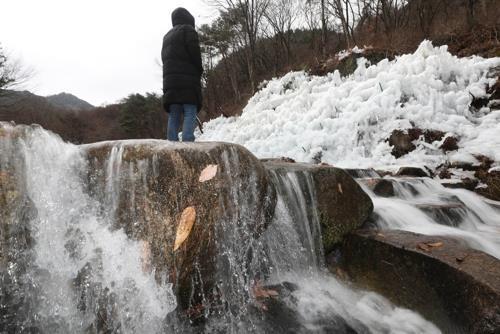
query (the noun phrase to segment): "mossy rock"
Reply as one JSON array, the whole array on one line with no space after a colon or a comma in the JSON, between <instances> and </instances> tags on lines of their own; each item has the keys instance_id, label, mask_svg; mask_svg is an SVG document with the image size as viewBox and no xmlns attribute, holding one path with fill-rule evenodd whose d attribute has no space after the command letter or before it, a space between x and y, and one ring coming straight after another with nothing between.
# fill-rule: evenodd
<instances>
[{"instance_id":1,"label":"mossy rock","mask_svg":"<svg viewBox=\"0 0 500 334\"><path fill-rule=\"evenodd\" d=\"M269 170L273 170L282 171L288 173L309 173L312 177L314 189L316 206L321 228L322 240L324 251L328 253L334 248L336 244L342 241L345 235L361 226L369 217L373 210L373 204L370 198L361 188L348 173L341 169L326 165L318 165L298 163L292 163L280 161L269 161L264 163L265 167Z\"/></svg>"}]
</instances>

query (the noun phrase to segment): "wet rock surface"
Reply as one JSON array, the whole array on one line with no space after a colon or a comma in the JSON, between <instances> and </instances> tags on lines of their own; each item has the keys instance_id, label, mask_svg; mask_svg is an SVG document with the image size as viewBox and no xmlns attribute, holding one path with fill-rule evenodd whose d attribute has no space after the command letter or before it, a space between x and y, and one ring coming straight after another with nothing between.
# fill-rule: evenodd
<instances>
[{"instance_id":1,"label":"wet rock surface","mask_svg":"<svg viewBox=\"0 0 500 334\"><path fill-rule=\"evenodd\" d=\"M478 194L491 200L500 201L500 170L497 168L493 168L495 161L488 157L483 155L475 155L476 162L454 162L450 164L446 164L439 167L436 173L439 177L443 186L450 188L461 188L476 192Z\"/></svg>"},{"instance_id":2,"label":"wet rock surface","mask_svg":"<svg viewBox=\"0 0 500 334\"><path fill-rule=\"evenodd\" d=\"M32 249L34 245L30 223L37 215L37 211L32 201L26 192L25 165L23 161L17 157L13 158L8 153L21 150L21 145L14 139L25 134L26 128L18 127L15 131L7 132L0 128L0 253L0 332L13 333L18 330L18 324L22 323L28 331L35 330L36 321L30 313L30 308L28 300L30 296L26 291L37 289L27 274L29 267L33 261ZM8 140L1 140L8 136Z\"/></svg>"},{"instance_id":3,"label":"wet rock surface","mask_svg":"<svg viewBox=\"0 0 500 334\"><path fill-rule=\"evenodd\" d=\"M465 189L470 191L474 191L476 188L478 184L478 180L469 178L464 178L462 179L446 179L441 181L441 183L444 187L452 189Z\"/></svg>"},{"instance_id":4,"label":"wet rock surface","mask_svg":"<svg viewBox=\"0 0 500 334\"><path fill-rule=\"evenodd\" d=\"M364 178L359 181L364 184L378 196L385 197L391 197L395 196L394 185L394 180L387 178Z\"/></svg>"},{"instance_id":5,"label":"wet rock surface","mask_svg":"<svg viewBox=\"0 0 500 334\"><path fill-rule=\"evenodd\" d=\"M305 172L311 174L314 185L316 202L320 223L325 253L332 250L335 244L341 241L344 236L351 231L361 226L368 218L373 210L373 204L370 198L352 178L342 169L324 165L317 165L297 163L290 163L273 161L264 163L265 167L269 170L281 171L288 173L292 173Z\"/></svg>"},{"instance_id":6,"label":"wet rock surface","mask_svg":"<svg viewBox=\"0 0 500 334\"><path fill-rule=\"evenodd\" d=\"M423 316L437 324L445 332L470 333L497 333L500 326L500 261L491 256L464 246L458 241L447 237L427 236L401 231L384 231L364 230L348 235L340 248L341 261L330 263L330 269L336 271L338 267L342 268L355 283L362 287L372 289L381 293L397 304L419 311Z\"/></svg>"},{"instance_id":7,"label":"wet rock surface","mask_svg":"<svg viewBox=\"0 0 500 334\"><path fill-rule=\"evenodd\" d=\"M411 128L406 130L394 130L387 140L389 145L393 146L392 155L398 158L407 154L415 150L417 147L414 142L418 140L422 140L426 143L431 144L436 142L440 142L438 147L445 152L454 151L458 149L459 138L449 135L442 131L429 129Z\"/></svg>"},{"instance_id":8,"label":"wet rock surface","mask_svg":"<svg viewBox=\"0 0 500 334\"><path fill-rule=\"evenodd\" d=\"M354 178L371 178L380 177L379 173L373 169L357 169L347 168L349 169L344 169L344 171Z\"/></svg>"},{"instance_id":9,"label":"wet rock surface","mask_svg":"<svg viewBox=\"0 0 500 334\"><path fill-rule=\"evenodd\" d=\"M428 177L430 176L428 172L422 168L418 167L408 166L404 166L406 167L400 167L396 173L395 176L401 176L420 177Z\"/></svg>"},{"instance_id":10,"label":"wet rock surface","mask_svg":"<svg viewBox=\"0 0 500 334\"><path fill-rule=\"evenodd\" d=\"M484 183L485 187L477 187L476 190L477 193L483 196L496 201L500 201L500 170L487 171L489 172L482 171L476 172L476 176Z\"/></svg>"},{"instance_id":11,"label":"wet rock surface","mask_svg":"<svg viewBox=\"0 0 500 334\"><path fill-rule=\"evenodd\" d=\"M391 134L388 140L389 145L393 146L392 155L398 158L416 149L416 147L412 141L415 140L410 135L401 130L394 130Z\"/></svg>"},{"instance_id":12,"label":"wet rock surface","mask_svg":"<svg viewBox=\"0 0 500 334\"><path fill-rule=\"evenodd\" d=\"M241 146L218 143L175 144L162 141L128 141L124 142L109 142L85 146L90 166L90 191L106 205L115 206L116 228L123 228L129 236L142 241L145 270L154 270L159 279L164 273L173 284L182 310L201 303L203 299L217 298L217 282L226 282L230 278L216 276L228 271L245 272L244 268L251 259L250 246L264 230L272 218L276 199L274 189L262 164L249 152ZM182 222L187 207L196 215L189 230L183 230L185 239L174 251L174 242L179 238L180 230L186 227ZM234 291L236 295L244 291Z\"/></svg>"}]
</instances>

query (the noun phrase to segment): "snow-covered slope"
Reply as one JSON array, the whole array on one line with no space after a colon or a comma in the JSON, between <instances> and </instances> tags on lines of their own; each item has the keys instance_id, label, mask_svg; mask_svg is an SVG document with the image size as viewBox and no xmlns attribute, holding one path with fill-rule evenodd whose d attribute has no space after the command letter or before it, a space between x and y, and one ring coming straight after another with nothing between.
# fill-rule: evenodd
<instances>
[{"instance_id":1,"label":"snow-covered slope","mask_svg":"<svg viewBox=\"0 0 500 334\"><path fill-rule=\"evenodd\" d=\"M294 72L271 81L251 99L240 117L215 119L205 125L205 132L198 140L218 140L242 144L261 158L280 157L284 156L300 161L320 160L342 167L375 167L406 164L426 165L433 168L446 160L472 161L472 153L485 155L500 162L500 111L491 111L487 108L475 113L470 111L471 94L477 97L486 96L486 86L496 81L487 76L490 69L500 65L500 58L484 59L479 57L458 58L450 54L445 47L433 47L430 41L424 41L415 53L399 57L393 61L385 60L371 66L365 58L358 59L360 65L353 75L342 79L337 71L325 77L314 77L302 72ZM440 130L459 137L459 150L446 155L439 147L440 143L427 144L423 140L415 142L417 149L398 159L391 155L392 148L386 140L394 129L407 129L414 126L423 129Z\"/></svg>"}]
</instances>

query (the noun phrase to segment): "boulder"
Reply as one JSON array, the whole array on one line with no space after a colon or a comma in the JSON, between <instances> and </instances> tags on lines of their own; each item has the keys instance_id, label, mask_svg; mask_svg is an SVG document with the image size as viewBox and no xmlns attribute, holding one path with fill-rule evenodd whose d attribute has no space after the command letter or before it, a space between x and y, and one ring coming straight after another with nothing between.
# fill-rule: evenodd
<instances>
[{"instance_id":1,"label":"boulder","mask_svg":"<svg viewBox=\"0 0 500 334\"><path fill-rule=\"evenodd\" d=\"M427 203L420 203L415 206L424 212L431 217L432 217L434 221L442 225L457 227L463 222L463 217L470 213L467 209L464 203L457 199L457 200L446 203L435 204Z\"/></svg>"},{"instance_id":2,"label":"boulder","mask_svg":"<svg viewBox=\"0 0 500 334\"><path fill-rule=\"evenodd\" d=\"M378 196L385 197L391 197L395 196L394 188L393 184L394 180L386 178L378 178L368 179L364 178L366 179L359 180L364 184Z\"/></svg>"},{"instance_id":3,"label":"boulder","mask_svg":"<svg viewBox=\"0 0 500 334\"><path fill-rule=\"evenodd\" d=\"M413 142L422 138L425 142L430 144L444 140L440 147L444 152L453 151L458 149L458 138L449 134L445 139L446 133L439 130L428 129L424 130L415 127L404 130L395 129L387 140L392 147L393 145L392 155L398 158L416 149L416 146Z\"/></svg>"},{"instance_id":4,"label":"boulder","mask_svg":"<svg viewBox=\"0 0 500 334\"><path fill-rule=\"evenodd\" d=\"M406 166L402 167L400 167L395 175L396 176L401 176L420 177L430 177L429 173L422 168L418 167Z\"/></svg>"},{"instance_id":5,"label":"boulder","mask_svg":"<svg viewBox=\"0 0 500 334\"><path fill-rule=\"evenodd\" d=\"M475 192L485 197L496 201L500 201L500 170L490 170L488 171L484 170L480 170L475 173L475 176L486 186L479 186L475 188Z\"/></svg>"},{"instance_id":6,"label":"boulder","mask_svg":"<svg viewBox=\"0 0 500 334\"><path fill-rule=\"evenodd\" d=\"M468 93L472 96L472 100L470 106L471 111L478 111L487 106L490 100L488 96L475 96L471 93Z\"/></svg>"},{"instance_id":7,"label":"boulder","mask_svg":"<svg viewBox=\"0 0 500 334\"><path fill-rule=\"evenodd\" d=\"M348 174L354 178L375 178L380 177L379 173L373 169L357 169L347 168L349 169L344 169Z\"/></svg>"},{"instance_id":8,"label":"boulder","mask_svg":"<svg viewBox=\"0 0 500 334\"><path fill-rule=\"evenodd\" d=\"M446 134L444 131L428 129L423 132L425 142L429 143L429 144L434 142L437 141L441 141L444 137Z\"/></svg>"},{"instance_id":9,"label":"boulder","mask_svg":"<svg viewBox=\"0 0 500 334\"><path fill-rule=\"evenodd\" d=\"M261 162L242 146L220 143L174 143L156 140L136 140L130 141L106 142L83 146L90 166L88 175L90 192L103 206L103 210L114 216L115 228L123 228L128 236L143 243L144 270L154 270L158 279L165 273L172 283L182 310L217 297L216 290L229 299L232 290L230 272L245 275L246 267L251 259L251 245L265 229L273 217L276 199L274 188Z\"/></svg>"},{"instance_id":10,"label":"boulder","mask_svg":"<svg viewBox=\"0 0 500 334\"><path fill-rule=\"evenodd\" d=\"M307 174L311 176L315 195L314 193L321 231L323 246L326 253L333 249L335 244L340 242L346 234L355 229L360 227L368 218L373 210L373 204L370 198L353 179L342 169L324 165L317 165L298 163L275 162L264 162L264 166L270 171L281 173ZM313 210L314 205L309 205L307 210Z\"/></svg>"},{"instance_id":11,"label":"boulder","mask_svg":"<svg viewBox=\"0 0 500 334\"><path fill-rule=\"evenodd\" d=\"M461 179L448 179L442 180L440 181L443 186L447 188L456 189L465 189L470 191L474 191L476 188L478 184L478 180L469 178L465 178Z\"/></svg>"},{"instance_id":12,"label":"boulder","mask_svg":"<svg viewBox=\"0 0 500 334\"><path fill-rule=\"evenodd\" d=\"M455 239L445 237L427 236L401 231L383 231L366 230L353 233L346 237L340 249L341 261L328 263L331 271L338 271L339 267L346 271L351 280L361 287L374 290L384 295L397 304L417 311L440 327L445 332L484 333L497 333L500 326L500 261L492 256L465 246Z\"/></svg>"},{"instance_id":13,"label":"boulder","mask_svg":"<svg viewBox=\"0 0 500 334\"><path fill-rule=\"evenodd\" d=\"M394 130L391 134L388 140L389 145L393 146L392 155L398 158L416 149L416 146L411 142L414 140L407 132L400 130Z\"/></svg>"},{"instance_id":14,"label":"boulder","mask_svg":"<svg viewBox=\"0 0 500 334\"><path fill-rule=\"evenodd\" d=\"M458 140L456 137L452 136L448 136L444 141L440 147L444 152L446 152L458 150Z\"/></svg>"}]
</instances>

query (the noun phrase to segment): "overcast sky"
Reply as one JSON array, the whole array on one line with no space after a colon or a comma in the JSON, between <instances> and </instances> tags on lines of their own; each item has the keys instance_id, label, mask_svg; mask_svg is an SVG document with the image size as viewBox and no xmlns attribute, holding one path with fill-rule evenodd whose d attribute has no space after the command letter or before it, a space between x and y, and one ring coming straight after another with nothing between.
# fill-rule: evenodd
<instances>
[{"instance_id":1,"label":"overcast sky","mask_svg":"<svg viewBox=\"0 0 500 334\"><path fill-rule=\"evenodd\" d=\"M100 105L115 102L131 93L161 92L162 83L161 79L160 54L163 35L171 28L170 13L178 6L186 7L195 17L197 25L209 22L215 18L217 12L202 0L8 0L1 3L0 36L0 43L7 52L35 70L36 74L26 88L40 95L48 95L63 92L69 92L95 105Z\"/></svg>"}]
</instances>

